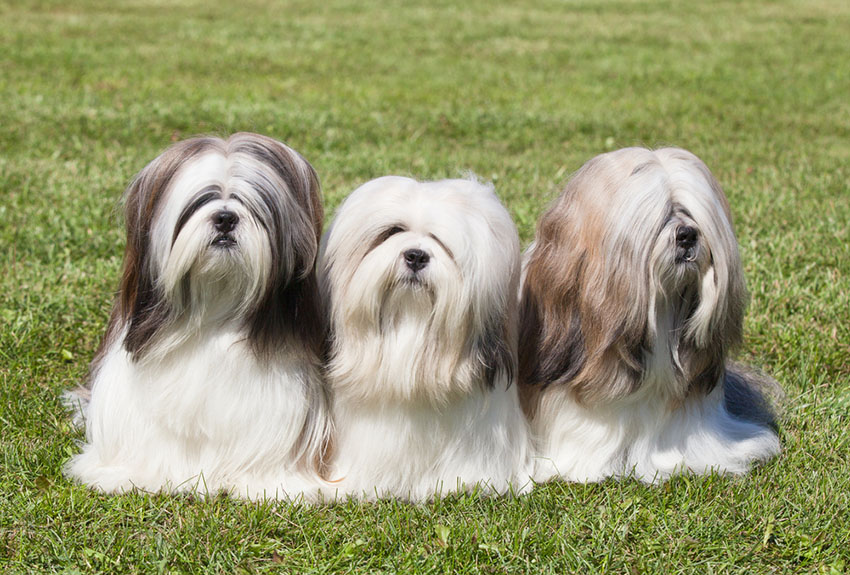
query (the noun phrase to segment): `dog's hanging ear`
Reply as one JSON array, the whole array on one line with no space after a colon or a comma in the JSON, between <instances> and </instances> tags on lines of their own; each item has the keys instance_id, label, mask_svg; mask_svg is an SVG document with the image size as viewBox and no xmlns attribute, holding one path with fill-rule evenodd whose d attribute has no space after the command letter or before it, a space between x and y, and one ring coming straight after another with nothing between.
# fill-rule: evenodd
<instances>
[{"instance_id":1,"label":"dog's hanging ear","mask_svg":"<svg viewBox=\"0 0 850 575\"><path fill-rule=\"evenodd\" d=\"M171 313L168 305L156 288L150 238L154 220L172 181L180 168L198 155L214 147L221 147L223 142L216 138L194 138L174 144L146 166L133 180L124 195L127 240L120 288L104 342L117 336L125 325L127 329L123 344L125 348L135 359L139 359L153 336L169 320Z\"/></svg>"},{"instance_id":2,"label":"dog's hanging ear","mask_svg":"<svg viewBox=\"0 0 850 575\"><path fill-rule=\"evenodd\" d=\"M489 318L485 323L484 330L473 340L472 351L481 366L484 383L488 389L492 389L500 382L504 382L507 387L513 382L517 372L515 348L511 335L510 323L507 318L507 313Z\"/></svg>"},{"instance_id":3,"label":"dog's hanging ear","mask_svg":"<svg viewBox=\"0 0 850 575\"><path fill-rule=\"evenodd\" d=\"M228 142L228 152L248 155L271 173L259 176L252 184L262 197L270 216L269 229L272 257L272 276L265 291L248 319L249 339L255 352L260 356L265 356L277 349L291 334L297 335L291 341L303 343L313 356L319 356L326 331L326 322L321 310L321 302L315 268L324 215L321 200L318 176L310 164L298 153L276 140L255 134L240 133L232 136ZM283 189L269 189L269 182L278 182Z\"/></svg>"},{"instance_id":4,"label":"dog's hanging ear","mask_svg":"<svg viewBox=\"0 0 850 575\"><path fill-rule=\"evenodd\" d=\"M529 263L521 295L519 347L519 380L521 385L546 387L552 384L569 384L586 364L586 351L582 332L581 319L576 297L570 295L574 290L571 282L557 286L551 282L551 271L541 251L536 250ZM548 290L541 287L546 285L550 286ZM563 295L556 292L563 289Z\"/></svg>"},{"instance_id":5,"label":"dog's hanging ear","mask_svg":"<svg viewBox=\"0 0 850 575\"><path fill-rule=\"evenodd\" d=\"M607 154L592 159L577 172L561 195L541 218L533 249L529 257L521 298L520 343L520 382L532 386L568 385L578 401L587 403L621 397L632 393L640 385L646 336L649 299L647 294L645 272L648 247L633 248L631 241L624 241L634 231L626 228L617 214L610 213L606 198L612 198L629 174L619 169L619 161ZM617 261L607 261L610 253L617 253Z\"/></svg>"},{"instance_id":6,"label":"dog's hanging ear","mask_svg":"<svg viewBox=\"0 0 850 575\"><path fill-rule=\"evenodd\" d=\"M520 380L525 385L534 386L567 385L579 401L589 403L599 400L608 400L630 394L640 385L644 353L646 322L642 313L629 313L628 306L636 306L645 309L641 304L641 296L604 286L597 301L586 301L588 256L580 255L571 261L559 260L560 265L567 264L565 275L552 274L553 267L539 261L529 267L522 295L520 343Z\"/></svg>"},{"instance_id":7,"label":"dog's hanging ear","mask_svg":"<svg viewBox=\"0 0 850 575\"><path fill-rule=\"evenodd\" d=\"M303 345L315 357L320 357L326 331L326 319L322 313L318 287L315 272L304 278L297 278L287 283L280 282L270 287L250 317L249 340L258 356L263 357L273 352L284 341ZM298 334L291 340L285 339L291 334Z\"/></svg>"},{"instance_id":8,"label":"dog's hanging ear","mask_svg":"<svg viewBox=\"0 0 850 575\"><path fill-rule=\"evenodd\" d=\"M572 181L540 219L533 246L526 257L525 274L520 300L519 357L519 382L521 386L537 386L544 388L550 385L568 385L583 368L586 362L586 351L583 337L577 288L580 284L586 254L576 250L570 229L574 219L573 204L576 200L576 186Z\"/></svg>"}]
</instances>

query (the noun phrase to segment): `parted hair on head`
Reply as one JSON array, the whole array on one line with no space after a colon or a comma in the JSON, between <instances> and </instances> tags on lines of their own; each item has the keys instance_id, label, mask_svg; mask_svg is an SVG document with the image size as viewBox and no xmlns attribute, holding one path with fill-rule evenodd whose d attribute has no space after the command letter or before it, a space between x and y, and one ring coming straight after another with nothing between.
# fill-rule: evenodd
<instances>
[{"instance_id":1,"label":"parted hair on head","mask_svg":"<svg viewBox=\"0 0 850 575\"><path fill-rule=\"evenodd\" d=\"M301 336L293 339L318 350L324 333L314 270L323 218L319 181L314 169L301 155L277 140L253 133L236 133L228 138L196 137L173 144L136 175L124 196L127 239L121 283L104 344L124 334L123 346L138 360L144 357L156 335L179 323L198 326L215 314L217 299L230 298L219 307L229 308L229 320L239 319L257 356L273 354L292 332Z\"/></svg>"},{"instance_id":2,"label":"parted hair on head","mask_svg":"<svg viewBox=\"0 0 850 575\"><path fill-rule=\"evenodd\" d=\"M690 152L674 148L658 149L628 148L597 156L582 166L542 217L526 263L521 299L520 382L526 386L568 385L579 402L590 403L624 397L641 388L648 374L664 371L670 384L661 392L675 402L694 392L707 393L723 378L725 357L740 342L747 297L728 202L715 178L702 161Z\"/></svg>"}]
</instances>

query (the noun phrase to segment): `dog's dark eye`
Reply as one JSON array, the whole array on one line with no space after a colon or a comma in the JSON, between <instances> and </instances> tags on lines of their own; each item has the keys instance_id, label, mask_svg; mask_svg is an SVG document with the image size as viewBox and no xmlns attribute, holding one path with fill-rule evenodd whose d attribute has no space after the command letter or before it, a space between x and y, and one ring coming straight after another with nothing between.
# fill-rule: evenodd
<instances>
[{"instance_id":1,"label":"dog's dark eye","mask_svg":"<svg viewBox=\"0 0 850 575\"><path fill-rule=\"evenodd\" d=\"M698 248L699 231L691 226L681 226L676 231L677 262L690 262L695 260Z\"/></svg>"},{"instance_id":2,"label":"dog's dark eye","mask_svg":"<svg viewBox=\"0 0 850 575\"><path fill-rule=\"evenodd\" d=\"M221 192L219 186L211 186L201 191L189 204L184 207L175 226L172 239L172 244L176 241L177 237L182 229L191 217L202 207L212 201L220 197Z\"/></svg>"},{"instance_id":3,"label":"dog's dark eye","mask_svg":"<svg viewBox=\"0 0 850 575\"><path fill-rule=\"evenodd\" d=\"M403 227L395 225L385 229L376 237L369 249L370 253L374 249L380 245L390 237L396 234L406 231Z\"/></svg>"},{"instance_id":4,"label":"dog's dark eye","mask_svg":"<svg viewBox=\"0 0 850 575\"><path fill-rule=\"evenodd\" d=\"M388 228L383 231L379 236L376 243L382 243L392 236L399 233L406 231L403 227L395 225Z\"/></svg>"}]
</instances>

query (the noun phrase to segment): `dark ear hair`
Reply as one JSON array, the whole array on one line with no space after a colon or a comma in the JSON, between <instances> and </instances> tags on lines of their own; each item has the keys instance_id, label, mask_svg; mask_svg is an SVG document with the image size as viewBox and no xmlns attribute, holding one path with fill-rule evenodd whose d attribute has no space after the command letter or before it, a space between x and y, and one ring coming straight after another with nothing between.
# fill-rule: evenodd
<instances>
[{"instance_id":1,"label":"dark ear hair","mask_svg":"<svg viewBox=\"0 0 850 575\"><path fill-rule=\"evenodd\" d=\"M487 322L483 332L476 337L473 343L473 352L480 362L485 385L489 389L493 389L497 381L502 380L506 381L508 387L514 381L517 360L515 351L516 347L512 342L507 314L500 317L494 317Z\"/></svg>"},{"instance_id":2,"label":"dark ear hair","mask_svg":"<svg viewBox=\"0 0 850 575\"><path fill-rule=\"evenodd\" d=\"M630 394L639 387L642 375L646 324L639 314L614 316L611 298L621 299L620 311L630 298L625 294L604 294L598 302L588 301L580 288L584 282L584 258L578 258L571 274L574 281L557 280L544 273L539 277L540 267L530 265L522 294L520 338L520 382L527 386L568 385L580 402L591 402L597 399L612 399Z\"/></svg>"},{"instance_id":3,"label":"dark ear hair","mask_svg":"<svg viewBox=\"0 0 850 575\"><path fill-rule=\"evenodd\" d=\"M568 385L578 401L588 402L625 396L637 389L641 381L646 334L648 297L645 278L633 278L628 275L642 254L628 249L628 243L621 244L622 266L612 270L607 266L602 253L605 211L595 187L611 184L605 173L607 160L602 155L584 165L540 220L533 250L528 259L520 306L520 383L524 386Z\"/></svg>"},{"instance_id":4,"label":"dark ear hair","mask_svg":"<svg viewBox=\"0 0 850 575\"><path fill-rule=\"evenodd\" d=\"M313 357L320 357L326 333L326 320L322 312L321 303L315 272L311 272L304 278L297 277L287 283L280 282L268 290L249 318L249 340L256 354L261 357L269 355L285 340L294 343L301 342ZM294 340L286 339L293 333L298 334Z\"/></svg>"},{"instance_id":5,"label":"dark ear hair","mask_svg":"<svg viewBox=\"0 0 850 575\"><path fill-rule=\"evenodd\" d=\"M276 140L256 134L237 133L228 140L228 152L249 155L267 167L284 186L285 190L270 189L266 183L256 182L255 188L261 193L272 219L268 226L273 262L273 269L268 288L252 311L248 320L249 341L259 357L267 355L293 334L315 357L319 356L326 331L315 268L324 215L321 202L319 180L312 166L299 154ZM287 270L286 261L292 261L291 273ZM288 197L278 197L281 192ZM293 253L281 253L286 249Z\"/></svg>"},{"instance_id":6,"label":"dark ear hair","mask_svg":"<svg viewBox=\"0 0 850 575\"><path fill-rule=\"evenodd\" d=\"M224 142L220 139L203 137L190 139L174 144L146 166L133 180L124 195L127 236L122 277L116 302L105 341L113 337L126 325L127 333L124 342L125 349L138 359L155 333L169 320L171 312L167 304L157 291L151 273L150 235L153 221L173 179L180 167L196 156L212 148L221 148Z\"/></svg>"},{"instance_id":7,"label":"dark ear hair","mask_svg":"<svg viewBox=\"0 0 850 575\"><path fill-rule=\"evenodd\" d=\"M582 332L580 315L575 306L565 306L554 311L537 291L537 280L533 278L523 285L520 308L519 361L519 381L521 385L546 387L555 382L565 383L571 381L583 368L586 362L586 352ZM552 329L552 322L557 323L561 329Z\"/></svg>"}]
</instances>

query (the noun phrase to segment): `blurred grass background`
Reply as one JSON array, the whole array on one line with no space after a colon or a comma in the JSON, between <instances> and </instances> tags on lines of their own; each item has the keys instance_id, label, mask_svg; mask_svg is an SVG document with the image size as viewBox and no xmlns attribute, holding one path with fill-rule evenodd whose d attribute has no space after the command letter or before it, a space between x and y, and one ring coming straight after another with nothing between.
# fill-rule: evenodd
<instances>
[{"instance_id":1,"label":"blurred grass background","mask_svg":"<svg viewBox=\"0 0 850 575\"><path fill-rule=\"evenodd\" d=\"M329 1L0 1L0 492L0 570L7 572L105 573L426 572L496 573L531 572L846 572L850 565L848 418L850 414L850 189L850 4L841 0L683 2L640 0L485 2ZM572 172L593 155L618 147L676 145L699 154L717 176L731 201L752 299L741 358L774 374L788 392L782 426L783 455L743 479L682 477L656 488L629 481L596 485L549 484L518 500L454 496L427 506L344 504L319 509L154 495L101 496L69 483L60 473L78 438L59 402L60 393L83 378L103 330L118 277L124 239L117 201L132 176L174 140L202 133L224 135L242 129L284 140L313 163L323 182L327 221L344 196L365 180L391 173L432 180L472 171L494 182L527 244L536 220Z\"/></svg>"}]
</instances>

